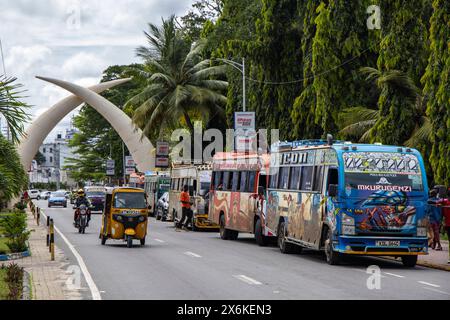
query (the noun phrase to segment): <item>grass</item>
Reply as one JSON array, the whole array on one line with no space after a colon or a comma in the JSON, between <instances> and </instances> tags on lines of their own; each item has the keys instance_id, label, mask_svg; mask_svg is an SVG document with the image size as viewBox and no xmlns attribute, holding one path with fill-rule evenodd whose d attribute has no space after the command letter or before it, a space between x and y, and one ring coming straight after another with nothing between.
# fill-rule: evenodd
<instances>
[{"instance_id":1,"label":"grass","mask_svg":"<svg viewBox=\"0 0 450 320\"><path fill-rule=\"evenodd\" d=\"M8 296L9 292L8 284L5 281L6 274L6 270L2 269L0 269L0 300L6 300Z\"/></svg>"},{"instance_id":2,"label":"grass","mask_svg":"<svg viewBox=\"0 0 450 320\"><path fill-rule=\"evenodd\" d=\"M6 254L10 253L10 250L6 243L7 243L8 239L8 238L1 237L0 240L0 254Z\"/></svg>"}]
</instances>

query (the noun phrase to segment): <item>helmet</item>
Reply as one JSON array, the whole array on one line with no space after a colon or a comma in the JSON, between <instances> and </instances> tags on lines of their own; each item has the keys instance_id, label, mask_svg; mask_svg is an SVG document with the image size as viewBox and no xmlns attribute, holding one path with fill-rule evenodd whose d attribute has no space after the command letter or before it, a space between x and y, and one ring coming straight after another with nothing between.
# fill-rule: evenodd
<instances>
[{"instance_id":1,"label":"helmet","mask_svg":"<svg viewBox=\"0 0 450 320\"><path fill-rule=\"evenodd\" d=\"M83 189L79 189L77 192L78 196L84 196L84 190Z\"/></svg>"}]
</instances>

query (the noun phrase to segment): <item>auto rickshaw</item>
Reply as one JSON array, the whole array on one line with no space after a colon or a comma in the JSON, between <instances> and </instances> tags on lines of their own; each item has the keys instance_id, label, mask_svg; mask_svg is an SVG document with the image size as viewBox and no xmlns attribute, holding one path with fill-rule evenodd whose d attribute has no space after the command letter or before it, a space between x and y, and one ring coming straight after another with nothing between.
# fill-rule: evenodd
<instances>
[{"instance_id":1,"label":"auto rickshaw","mask_svg":"<svg viewBox=\"0 0 450 320\"><path fill-rule=\"evenodd\" d=\"M100 237L102 246L106 244L107 239L122 240L126 241L128 249L132 247L133 239L140 240L140 245L144 246L147 233L147 227L149 211L147 205L146 195L144 189L125 187L116 187L114 188L106 188L105 206L103 211Z\"/></svg>"}]
</instances>

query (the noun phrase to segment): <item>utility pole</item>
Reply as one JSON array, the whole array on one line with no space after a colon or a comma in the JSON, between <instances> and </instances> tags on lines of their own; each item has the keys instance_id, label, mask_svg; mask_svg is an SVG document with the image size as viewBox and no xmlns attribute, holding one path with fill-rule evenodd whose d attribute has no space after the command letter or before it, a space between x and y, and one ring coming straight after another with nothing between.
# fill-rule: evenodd
<instances>
[{"instance_id":1,"label":"utility pole","mask_svg":"<svg viewBox=\"0 0 450 320\"><path fill-rule=\"evenodd\" d=\"M245 58L243 58L242 61L242 66L243 84L243 112L246 112L246 86L245 69Z\"/></svg>"},{"instance_id":2,"label":"utility pole","mask_svg":"<svg viewBox=\"0 0 450 320\"><path fill-rule=\"evenodd\" d=\"M2 42L0 38L0 52L2 60L3 72L3 76L6 78L7 75L6 70L4 56ZM8 124L6 124L6 138L9 142L10 141L12 140L10 136L10 128Z\"/></svg>"},{"instance_id":3,"label":"utility pole","mask_svg":"<svg viewBox=\"0 0 450 320\"><path fill-rule=\"evenodd\" d=\"M123 141L122 142L122 152L123 168L123 186L127 185L126 184L126 171L125 154L125 149Z\"/></svg>"}]
</instances>

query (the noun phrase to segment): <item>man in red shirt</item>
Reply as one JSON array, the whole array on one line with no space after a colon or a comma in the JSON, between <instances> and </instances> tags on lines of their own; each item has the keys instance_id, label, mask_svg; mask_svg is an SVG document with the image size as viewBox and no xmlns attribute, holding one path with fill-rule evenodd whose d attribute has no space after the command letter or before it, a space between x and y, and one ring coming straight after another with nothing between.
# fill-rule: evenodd
<instances>
[{"instance_id":1,"label":"man in red shirt","mask_svg":"<svg viewBox=\"0 0 450 320\"><path fill-rule=\"evenodd\" d=\"M182 209L182 217L178 223L176 230L176 231L180 231L182 227L184 221L184 230L188 231L188 227L189 223L192 218L191 202L190 200L189 189L188 185L183 186L183 191L180 196L180 200Z\"/></svg>"}]
</instances>

